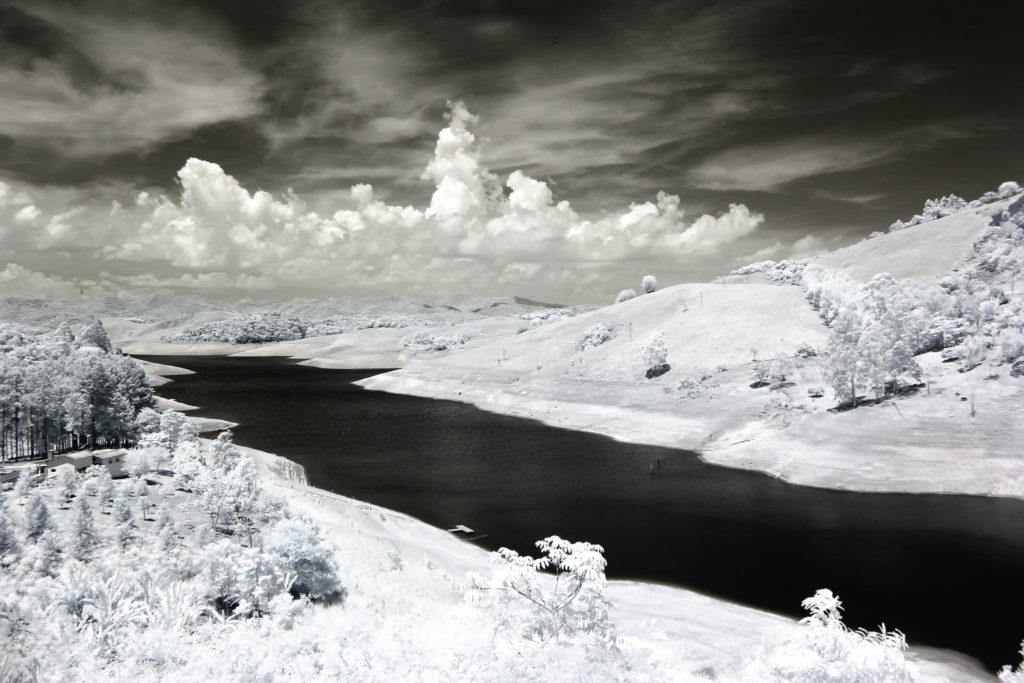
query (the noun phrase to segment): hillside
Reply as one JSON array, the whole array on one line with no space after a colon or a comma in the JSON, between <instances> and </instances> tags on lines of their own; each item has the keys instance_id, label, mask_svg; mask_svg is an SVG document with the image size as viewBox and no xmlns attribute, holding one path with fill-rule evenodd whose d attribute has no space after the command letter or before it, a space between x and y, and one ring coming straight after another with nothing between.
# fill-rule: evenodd
<instances>
[{"instance_id":1,"label":"hillside","mask_svg":"<svg viewBox=\"0 0 1024 683\"><path fill-rule=\"evenodd\" d=\"M697 450L710 462L764 471L796 483L856 490L960 492L1024 497L1024 459L1017 448L1024 435L1024 378L1012 376L1009 361L1020 356L1020 288L1024 203L1017 193L985 203L974 202L961 212L880 235L804 263L773 264L711 284L680 285L435 360L412 359L403 369L361 381L366 388L471 402L486 410L534 418L554 425L606 434L619 439ZM912 393L843 412L833 410L842 400L828 383L829 322L864 296L864 283L883 272L893 273L900 297L908 294L919 324L958 326L960 342L955 347L940 335L939 347L914 359L922 374ZM664 340L669 370L658 377L645 378L644 346L658 334ZM786 375L755 388L757 369ZM812 289L821 302L816 311L807 300ZM594 334L608 340L591 347Z\"/></svg>"}]
</instances>

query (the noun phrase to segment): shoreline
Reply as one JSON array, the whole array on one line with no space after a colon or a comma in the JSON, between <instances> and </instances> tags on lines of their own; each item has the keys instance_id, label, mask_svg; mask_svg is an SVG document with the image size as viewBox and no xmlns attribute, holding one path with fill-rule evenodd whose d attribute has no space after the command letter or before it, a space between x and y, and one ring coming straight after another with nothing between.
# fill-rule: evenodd
<instances>
[{"instance_id":1,"label":"shoreline","mask_svg":"<svg viewBox=\"0 0 1024 683\"><path fill-rule=\"evenodd\" d=\"M740 425L726 423L709 429L700 412L689 416L662 410L627 411L618 406L587 403L553 397L534 398L524 393L528 387L474 381L469 374L464 379L416 374L416 367L385 371L356 383L368 390L461 402L495 414L536 420L548 426L597 434L617 441L692 452L709 465L761 472L791 484L854 493L913 493L968 495L1024 500L1024 468L1020 462L1006 458L984 457L971 448L905 446L917 457L895 460L892 456L898 445L850 454L838 437L856 438L860 425L833 427L835 439L827 432L817 433L811 423L856 419L866 423L879 415L866 409L860 414L837 416L828 414L796 424L789 432L762 429L767 426L760 420ZM316 357L282 354L278 357L321 368L381 370L361 363L362 357L319 363ZM244 345L235 353L212 352L179 354L238 357L278 355L269 353L253 353L252 345ZM172 372L147 372L157 387L174 374L188 374L189 370L163 365ZM270 344L259 347L271 351ZM144 354L153 356L178 354Z\"/></svg>"},{"instance_id":2,"label":"shoreline","mask_svg":"<svg viewBox=\"0 0 1024 683\"><path fill-rule=\"evenodd\" d=\"M618 623L644 628L657 627L665 647L676 648L683 642L689 654L705 665L718 668L738 651L753 652L768 638L795 633L801 626L794 618L739 604L670 584L614 579L608 581L606 594L611 602ZM267 475L266 480L289 503L326 522L326 527L341 524L350 514L372 523L380 543L401 547L414 538L415 549L455 574L462 576L471 571L483 571L492 553L407 514L317 488L309 484L303 467L284 457L249 447L238 446L242 451L254 459ZM956 651L916 645L907 650L907 658L919 667L922 681L996 681L973 657Z\"/></svg>"}]
</instances>

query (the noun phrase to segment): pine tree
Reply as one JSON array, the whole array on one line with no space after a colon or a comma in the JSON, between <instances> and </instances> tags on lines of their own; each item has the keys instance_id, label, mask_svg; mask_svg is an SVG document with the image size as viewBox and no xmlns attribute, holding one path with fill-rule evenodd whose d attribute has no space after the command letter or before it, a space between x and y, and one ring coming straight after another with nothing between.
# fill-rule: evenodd
<instances>
[{"instance_id":1,"label":"pine tree","mask_svg":"<svg viewBox=\"0 0 1024 683\"><path fill-rule=\"evenodd\" d=\"M72 468L69 466L61 470L57 478L57 488L62 502L61 506L63 510L75 496L78 490L78 479L76 474Z\"/></svg>"},{"instance_id":2,"label":"pine tree","mask_svg":"<svg viewBox=\"0 0 1024 683\"><path fill-rule=\"evenodd\" d=\"M42 535L53 528L53 524L51 519L49 510L41 496L37 494L30 498L25 511L26 521L26 537L34 543L38 542Z\"/></svg>"},{"instance_id":3,"label":"pine tree","mask_svg":"<svg viewBox=\"0 0 1024 683\"><path fill-rule=\"evenodd\" d=\"M58 535L55 530L49 529L40 536L37 545L38 551L36 555L35 567L36 571L49 576L54 576L63 558L63 553Z\"/></svg>"},{"instance_id":4,"label":"pine tree","mask_svg":"<svg viewBox=\"0 0 1024 683\"><path fill-rule=\"evenodd\" d=\"M114 485L108 469L104 468L97 478L96 487L98 497L101 511L103 510L112 498L114 491Z\"/></svg>"},{"instance_id":5,"label":"pine tree","mask_svg":"<svg viewBox=\"0 0 1024 683\"><path fill-rule=\"evenodd\" d=\"M79 341L82 346L95 346L109 353L112 349L111 343L105 329L99 319L87 324L79 336Z\"/></svg>"},{"instance_id":6,"label":"pine tree","mask_svg":"<svg viewBox=\"0 0 1024 683\"><path fill-rule=\"evenodd\" d=\"M33 481L33 477L30 468L23 468L19 473L18 479L16 480L14 488L14 494L18 499L20 504L24 506L24 498L28 491L32 487Z\"/></svg>"},{"instance_id":7,"label":"pine tree","mask_svg":"<svg viewBox=\"0 0 1024 683\"><path fill-rule=\"evenodd\" d=\"M99 538L96 531L93 515L85 497L78 497L74 506L71 531L71 554L77 559L84 562L89 561L99 544Z\"/></svg>"},{"instance_id":8,"label":"pine tree","mask_svg":"<svg viewBox=\"0 0 1024 683\"><path fill-rule=\"evenodd\" d=\"M174 522L169 509L166 503L162 503L159 508L157 519L157 524L161 549L165 551L171 550L176 544L176 531Z\"/></svg>"},{"instance_id":9,"label":"pine tree","mask_svg":"<svg viewBox=\"0 0 1024 683\"><path fill-rule=\"evenodd\" d=\"M131 508L126 500L122 498L118 498L113 505L113 517L115 522L118 541L122 548L128 547L135 535L134 533L135 525L133 519Z\"/></svg>"},{"instance_id":10,"label":"pine tree","mask_svg":"<svg viewBox=\"0 0 1024 683\"><path fill-rule=\"evenodd\" d=\"M11 555L17 552L19 548L16 536L13 520L3 500L0 498L0 562L6 556Z\"/></svg>"}]
</instances>

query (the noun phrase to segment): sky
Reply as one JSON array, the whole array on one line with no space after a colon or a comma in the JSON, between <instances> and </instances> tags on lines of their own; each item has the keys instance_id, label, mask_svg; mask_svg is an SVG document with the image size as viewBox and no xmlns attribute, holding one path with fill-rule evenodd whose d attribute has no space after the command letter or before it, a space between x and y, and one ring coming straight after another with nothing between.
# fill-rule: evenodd
<instances>
[{"instance_id":1,"label":"sky","mask_svg":"<svg viewBox=\"0 0 1024 683\"><path fill-rule=\"evenodd\" d=\"M438 299L450 294L515 295L568 303L606 302L651 272L662 285L706 280L752 261L803 257L850 243L920 211L925 199L955 192L970 200L1004 181L1024 179L1024 78L1019 56L1020 3L767 1L723 2L464 0L346 2L229 0L98 1L0 0L0 295L62 297L99 293L188 292L223 298L279 298L379 294Z\"/></svg>"}]
</instances>

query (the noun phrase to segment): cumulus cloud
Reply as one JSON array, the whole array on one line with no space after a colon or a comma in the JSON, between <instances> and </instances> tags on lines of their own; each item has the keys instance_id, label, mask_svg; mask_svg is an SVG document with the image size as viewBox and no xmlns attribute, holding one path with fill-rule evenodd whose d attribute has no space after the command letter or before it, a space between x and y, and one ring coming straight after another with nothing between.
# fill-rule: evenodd
<instances>
[{"instance_id":1,"label":"cumulus cloud","mask_svg":"<svg viewBox=\"0 0 1024 683\"><path fill-rule=\"evenodd\" d=\"M20 209L14 216L15 223L24 224L32 224L37 218L41 216L41 211L33 205L29 205Z\"/></svg>"},{"instance_id":2,"label":"cumulus cloud","mask_svg":"<svg viewBox=\"0 0 1024 683\"><path fill-rule=\"evenodd\" d=\"M24 298L69 298L79 293L79 287L75 284L62 278L31 270L15 263L7 263L0 272L0 291L4 296Z\"/></svg>"},{"instance_id":3,"label":"cumulus cloud","mask_svg":"<svg viewBox=\"0 0 1024 683\"><path fill-rule=\"evenodd\" d=\"M371 184L356 184L350 190L350 206L325 216L313 211L292 191L276 196L261 190L250 191L215 163L190 158L177 174L181 193L175 198L143 192L122 203L66 206L47 214L32 206L22 207L8 225L38 250L80 250L107 262L154 262L187 272L173 278L135 275L118 283L144 287L240 289L294 288L332 293L386 289L395 293L430 290L438 294L501 287L502 293L541 294L553 288L577 298L601 300L621 288L617 271L632 280L632 268L679 270L680 264L693 263L752 233L765 218L741 204L732 204L726 213L688 218L677 196L662 192L653 199L595 217L583 217L566 201L557 201L550 186L516 169L502 181L481 163L480 146L472 127L478 122L462 103L454 103L421 178L435 187L426 207L392 205L378 198ZM41 229L25 230L27 222L41 224Z\"/></svg>"}]
</instances>

